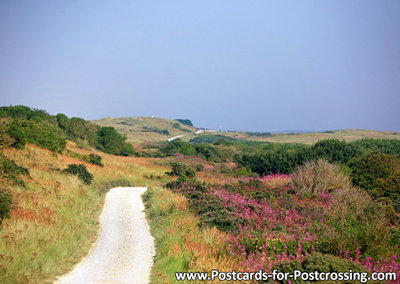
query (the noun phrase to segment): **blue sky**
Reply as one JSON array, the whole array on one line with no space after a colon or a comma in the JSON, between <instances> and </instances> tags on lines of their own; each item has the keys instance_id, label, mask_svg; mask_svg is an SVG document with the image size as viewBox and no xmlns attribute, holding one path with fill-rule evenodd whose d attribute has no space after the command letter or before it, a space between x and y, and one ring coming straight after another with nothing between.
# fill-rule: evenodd
<instances>
[{"instance_id":1,"label":"blue sky","mask_svg":"<svg viewBox=\"0 0 400 284\"><path fill-rule=\"evenodd\" d=\"M134 1L130 0L42 1L27 1L1 0L0 5L0 105L22 104L46 110L54 115L59 112L88 119L130 116L150 116L191 119L196 126L232 130L270 131L288 130L323 130L357 128L400 131L400 1L337 0L277 1Z\"/></svg>"}]
</instances>

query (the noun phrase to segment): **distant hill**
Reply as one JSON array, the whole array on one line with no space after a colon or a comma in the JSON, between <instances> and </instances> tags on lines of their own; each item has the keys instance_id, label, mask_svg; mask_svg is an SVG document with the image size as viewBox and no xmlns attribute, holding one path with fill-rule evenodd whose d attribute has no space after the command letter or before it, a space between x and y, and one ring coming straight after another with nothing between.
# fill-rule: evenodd
<instances>
[{"instance_id":1,"label":"distant hill","mask_svg":"<svg viewBox=\"0 0 400 284\"><path fill-rule=\"evenodd\" d=\"M127 136L128 140L133 143L155 142L167 141L168 138L183 134L193 134L196 130L191 124L190 120L177 119L179 120L150 117L124 117L120 118L106 118L92 121L101 126L112 126L121 133Z\"/></svg>"},{"instance_id":2,"label":"distant hill","mask_svg":"<svg viewBox=\"0 0 400 284\"><path fill-rule=\"evenodd\" d=\"M197 142L210 139L213 141L222 136L251 141L286 143L295 143L312 144L320 140L335 138L340 140L351 141L359 140L365 138L396 139L400 139L400 133L389 131L380 131L356 129L338 130L331 130L318 132L292 131L287 133L277 132L273 133L265 132L227 131L224 132L205 129L202 133L196 134L197 129L187 124L182 123L190 120L156 118L150 117L125 117L121 118L106 118L92 121L101 126L112 126L121 133L127 135L129 142L136 143L146 143L167 141L168 138L184 134L180 139L184 141L190 141ZM207 139L199 138L207 135ZM209 137L215 135L215 139Z\"/></svg>"}]
</instances>

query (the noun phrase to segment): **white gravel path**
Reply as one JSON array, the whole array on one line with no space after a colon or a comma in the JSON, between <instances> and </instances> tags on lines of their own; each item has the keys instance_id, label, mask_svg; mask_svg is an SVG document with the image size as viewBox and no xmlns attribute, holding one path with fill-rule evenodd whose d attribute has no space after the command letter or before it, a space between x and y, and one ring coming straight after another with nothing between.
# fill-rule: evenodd
<instances>
[{"instance_id":1,"label":"white gravel path","mask_svg":"<svg viewBox=\"0 0 400 284\"><path fill-rule=\"evenodd\" d=\"M121 187L112 189L107 193L104 208L101 217L101 228L99 237L94 247L88 256L81 261L71 272L58 279L55 283L136 283L141 284L148 283L150 279L150 273L153 262L153 257L155 253L154 242L153 238L150 233L149 227L145 218L144 206L140 196L148 189L143 187L133 187L123 188Z\"/></svg>"}]
</instances>

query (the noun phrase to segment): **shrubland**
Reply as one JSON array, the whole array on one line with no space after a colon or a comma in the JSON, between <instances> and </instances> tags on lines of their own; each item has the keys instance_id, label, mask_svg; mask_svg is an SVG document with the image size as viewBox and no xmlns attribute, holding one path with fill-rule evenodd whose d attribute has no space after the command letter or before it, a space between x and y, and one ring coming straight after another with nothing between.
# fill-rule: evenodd
<instances>
[{"instance_id":1,"label":"shrubland","mask_svg":"<svg viewBox=\"0 0 400 284\"><path fill-rule=\"evenodd\" d=\"M6 283L26 283L49 282L72 267L89 249L95 238L98 227L98 218L106 190L116 186L150 186L144 198L152 233L156 240L156 253L152 276L152 283L175 283L175 271L233 271L279 270L289 272L298 269L309 271L394 271L400 276L399 250L400 236L399 224L400 144L394 140L366 140L347 142L332 139L318 142L314 145L265 143L220 137L204 137L190 143L177 140L171 142L138 147L143 150L138 154L121 134L111 127L102 127L78 118L70 118L61 114L53 116L43 111L19 106L0 108L0 227L0 281Z\"/></svg>"},{"instance_id":2,"label":"shrubland","mask_svg":"<svg viewBox=\"0 0 400 284\"><path fill-rule=\"evenodd\" d=\"M126 142L126 138L119 133L112 127L101 127L83 119L79 118L69 118L63 114L51 115L42 110L32 109L25 106L12 106L8 107L0 107L0 117L5 128L4 135L8 135L12 141L11 146L18 149L23 149L26 143L30 143L57 153L61 153L65 148L68 139L84 145L88 145L106 153L125 156L131 156L136 154L131 144Z\"/></svg>"}]
</instances>

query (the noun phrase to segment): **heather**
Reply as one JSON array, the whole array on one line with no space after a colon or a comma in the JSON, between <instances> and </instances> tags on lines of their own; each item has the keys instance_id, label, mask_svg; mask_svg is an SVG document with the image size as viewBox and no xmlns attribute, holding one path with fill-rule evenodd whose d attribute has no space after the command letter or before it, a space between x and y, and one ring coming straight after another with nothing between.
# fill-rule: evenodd
<instances>
[{"instance_id":1,"label":"heather","mask_svg":"<svg viewBox=\"0 0 400 284\"><path fill-rule=\"evenodd\" d=\"M300 267L307 268L316 259L334 260L338 267L349 269L355 268L372 271L393 271L400 272L397 259L400 236L397 216L387 203L374 201L364 190L351 187L348 179L344 182L345 187L308 192L302 191L295 183L291 182L291 176L279 174L255 178L236 178L225 184L207 183L194 180L179 180L167 184L167 188L186 197L191 211L199 216L199 226L204 227L215 227L228 235L224 247L225 258L234 260L238 265L237 269L251 271L259 269L270 271L275 267L291 267L297 262ZM338 170L333 166L332 170Z\"/></svg>"}]
</instances>

